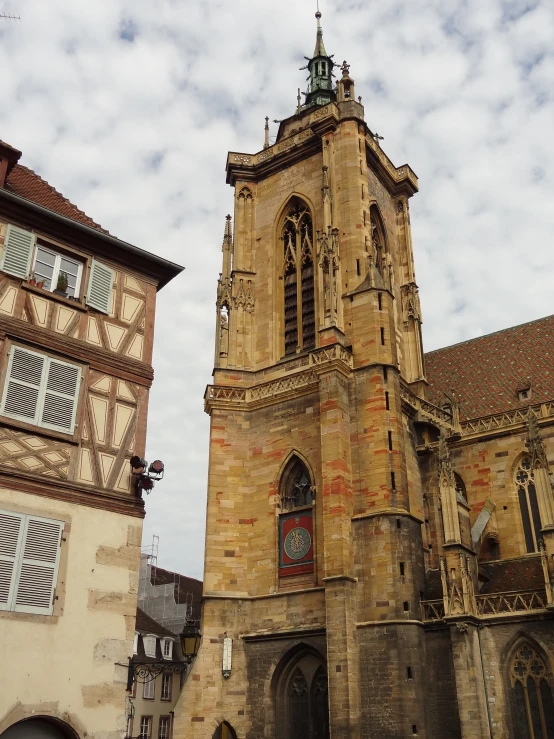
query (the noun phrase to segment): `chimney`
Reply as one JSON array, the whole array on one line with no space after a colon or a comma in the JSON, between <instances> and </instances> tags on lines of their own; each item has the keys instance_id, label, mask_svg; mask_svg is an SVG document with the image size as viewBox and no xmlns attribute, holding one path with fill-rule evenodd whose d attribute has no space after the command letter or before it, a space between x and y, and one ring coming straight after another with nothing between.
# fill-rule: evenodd
<instances>
[{"instance_id":1,"label":"chimney","mask_svg":"<svg viewBox=\"0 0 554 739\"><path fill-rule=\"evenodd\" d=\"M0 188L4 188L8 176L19 160L21 156L22 152L12 147L8 144L0 140Z\"/></svg>"}]
</instances>

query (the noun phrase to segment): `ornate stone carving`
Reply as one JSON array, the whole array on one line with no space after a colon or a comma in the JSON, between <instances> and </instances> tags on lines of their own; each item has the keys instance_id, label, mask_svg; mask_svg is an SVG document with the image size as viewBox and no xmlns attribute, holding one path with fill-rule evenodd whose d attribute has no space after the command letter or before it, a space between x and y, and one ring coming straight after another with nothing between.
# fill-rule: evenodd
<instances>
[{"instance_id":1,"label":"ornate stone carving","mask_svg":"<svg viewBox=\"0 0 554 739\"><path fill-rule=\"evenodd\" d=\"M323 276L323 296L325 325L336 326L338 319L338 306L339 292L338 275L340 263L339 250L339 230L329 226L327 232L323 231L317 231L318 260Z\"/></svg>"},{"instance_id":2,"label":"ornate stone carving","mask_svg":"<svg viewBox=\"0 0 554 739\"><path fill-rule=\"evenodd\" d=\"M418 321L421 321L421 308L418 289L415 283L409 283L401 287L403 319L405 323L408 323L410 319Z\"/></svg>"},{"instance_id":3,"label":"ornate stone carving","mask_svg":"<svg viewBox=\"0 0 554 739\"><path fill-rule=\"evenodd\" d=\"M531 458L531 469L536 469L541 468L548 471L549 467L543 442L541 438L536 416L533 408L529 408L528 415L528 437L526 442L526 446L529 451Z\"/></svg>"}]
</instances>

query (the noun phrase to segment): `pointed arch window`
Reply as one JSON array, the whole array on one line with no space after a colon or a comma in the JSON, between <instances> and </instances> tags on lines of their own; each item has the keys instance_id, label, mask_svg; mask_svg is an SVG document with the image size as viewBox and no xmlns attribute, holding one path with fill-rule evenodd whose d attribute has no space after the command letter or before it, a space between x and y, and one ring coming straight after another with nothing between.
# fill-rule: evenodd
<instances>
[{"instance_id":1,"label":"pointed arch window","mask_svg":"<svg viewBox=\"0 0 554 739\"><path fill-rule=\"evenodd\" d=\"M554 705L547 667L544 660L532 646L525 641L517 650L512 661L510 672L512 705L515 728L515 735L520 739L549 739L554 736Z\"/></svg>"},{"instance_id":2,"label":"pointed arch window","mask_svg":"<svg viewBox=\"0 0 554 739\"><path fill-rule=\"evenodd\" d=\"M315 654L306 654L299 659L297 658L284 669L277 687L277 727L277 735L283 739L329 739L328 678L326 668Z\"/></svg>"},{"instance_id":3,"label":"pointed arch window","mask_svg":"<svg viewBox=\"0 0 554 739\"><path fill-rule=\"evenodd\" d=\"M286 213L281 237L283 242L284 316L285 350L286 357L300 351L315 349L315 271L313 244L313 223L308 207L299 200L294 200Z\"/></svg>"},{"instance_id":4,"label":"pointed arch window","mask_svg":"<svg viewBox=\"0 0 554 739\"><path fill-rule=\"evenodd\" d=\"M372 238L372 251L371 255L373 263L380 274L384 276L384 269L386 261L386 238L384 225L379 212L375 205L370 207L370 219Z\"/></svg>"},{"instance_id":5,"label":"pointed arch window","mask_svg":"<svg viewBox=\"0 0 554 739\"><path fill-rule=\"evenodd\" d=\"M541 540L541 528L542 528L533 471L531 463L531 457L525 454L520 460L515 472L515 483L519 502L526 547L527 552L534 552L539 551L539 543Z\"/></svg>"},{"instance_id":6,"label":"pointed arch window","mask_svg":"<svg viewBox=\"0 0 554 739\"><path fill-rule=\"evenodd\" d=\"M312 504L314 490L309 472L306 465L296 456L291 459L284 472L281 482L281 500L282 510L289 511Z\"/></svg>"}]
</instances>

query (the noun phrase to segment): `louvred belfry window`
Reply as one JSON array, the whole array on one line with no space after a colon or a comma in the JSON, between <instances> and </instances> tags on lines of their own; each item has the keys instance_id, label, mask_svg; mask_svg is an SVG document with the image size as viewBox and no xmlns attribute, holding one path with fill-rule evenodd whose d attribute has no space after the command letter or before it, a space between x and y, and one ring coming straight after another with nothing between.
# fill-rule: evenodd
<instances>
[{"instance_id":1,"label":"louvred belfry window","mask_svg":"<svg viewBox=\"0 0 554 739\"><path fill-rule=\"evenodd\" d=\"M53 608L53 597L58 573L61 536L64 524L60 521L20 514L15 512L0 510L0 610L6 610L47 615L51 615Z\"/></svg>"},{"instance_id":2,"label":"louvred belfry window","mask_svg":"<svg viewBox=\"0 0 554 739\"><path fill-rule=\"evenodd\" d=\"M313 249L313 225L311 216L306 206L299 201L294 201L288 210L282 232L284 264L283 270L284 288L284 314L285 356L298 352L315 348L315 269Z\"/></svg>"},{"instance_id":3,"label":"louvred belfry window","mask_svg":"<svg viewBox=\"0 0 554 739\"><path fill-rule=\"evenodd\" d=\"M73 433L81 378L81 367L17 346L11 348L7 374L0 411L3 415L46 428L67 433Z\"/></svg>"}]
</instances>

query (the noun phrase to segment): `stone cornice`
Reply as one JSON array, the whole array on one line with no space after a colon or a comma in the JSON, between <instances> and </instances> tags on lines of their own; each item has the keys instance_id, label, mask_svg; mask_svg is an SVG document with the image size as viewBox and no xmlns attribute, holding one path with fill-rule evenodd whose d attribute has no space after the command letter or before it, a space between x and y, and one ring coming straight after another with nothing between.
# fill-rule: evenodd
<instances>
[{"instance_id":1,"label":"stone cornice","mask_svg":"<svg viewBox=\"0 0 554 739\"><path fill-rule=\"evenodd\" d=\"M353 358L351 353L339 343L310 352L307 358L308 363L306 368L261 383L253 384L249 387L216 385L208 386L204 397L206 413L210 413L214 408L226 410L232 409L248 411L264 407L291 399L295 399L315 392L319 386L319 376L330 371L337 371L348 378L353 368Z\"/></svg>"},{"instance_id":2,"label":"stone cornice","mask_svg":"<svg viewBox=\"0 0 554 739\"><path fill-rule=\"evenodd\" d=\"M395 166L381 148L379 144L372 136L368 134L365 139L366 143L367 162L371 169L375 171L380 180L391 194L395 196L404 195L408 198L418 192L418 178L408 164L398 167Z\"/></svg>"}]
</instances>

